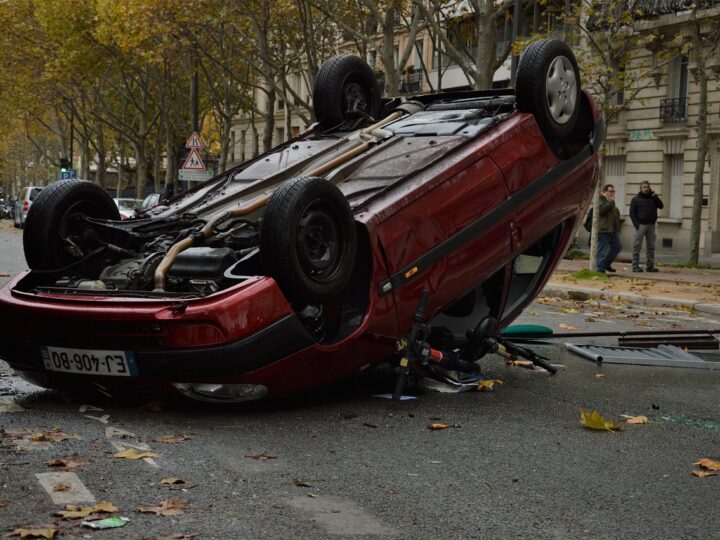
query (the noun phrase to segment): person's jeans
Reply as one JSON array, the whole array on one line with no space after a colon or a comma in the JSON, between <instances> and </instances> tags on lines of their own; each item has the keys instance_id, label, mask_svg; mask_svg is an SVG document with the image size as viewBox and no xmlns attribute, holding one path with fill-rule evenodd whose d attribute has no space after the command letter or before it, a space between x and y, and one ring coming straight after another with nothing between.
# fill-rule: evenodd
<instances>
[{"instance_id":1,"label":"person's jeans","mask_svg":"<svg viewBox=\"0 0 720 540\"><path fill-rule=\"evenodd\" d=\"M635 234L633 246L632 264L633 268L639 268L640 252L642 248L643 237L646 243L646 254L647 268L654 268L655 252L655 243L656 237L654 224L639 224Z\"/></svg>"},{"instance_id":2,"label":"person's jeans","mask_svg":"<svg viewBox=\"0 0 720 540\"><path fill-rule=\"evenodd\" d=\"M598 236L597 262L598 272L604 272L612 263L623 247L618 233L599 233Z\"/></svg>"}]
</instances>

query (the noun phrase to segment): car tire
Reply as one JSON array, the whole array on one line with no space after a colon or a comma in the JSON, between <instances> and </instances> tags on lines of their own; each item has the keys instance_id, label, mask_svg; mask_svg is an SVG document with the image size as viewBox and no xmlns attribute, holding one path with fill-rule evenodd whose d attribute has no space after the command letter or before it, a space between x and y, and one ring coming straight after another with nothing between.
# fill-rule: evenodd
<instances>
[{"instance_id":1,"label":"car tire","mask_svg":"<svg viewBox=\"0 0 720 540\"><path fill-rule=\"evenodd\" d=\"M581 88L579 70L575 57L568 45L559 40L542 40L532 43L523 53L518 64L515 87L518 111L533 113L544 136L551 143L559 142L572 133L581 107Z\"/></svg>"},{"instance_id":2,"label":"car tire","mask_svg":"<svg viewBox=\"0 0 720 540\"><path fill-rule=\"evenodd\" d=\"M82 233L82 224L76 219L83 216L101 219L120 220L119 211L112 198L105 190L92 182L75 180L67 180L54 183L42 190L30 207L27 215L23 237L23 244L26 261L30 268L36 270L50 270L60 268L78 259L80 255L71 253L64 238Z\"/></svg>"},{"instance_id":3,"label":"car tire","mask_svg":"<svg viewBox=\"0 0 720 540\"><path fill-rule=\"evenodd\" d=\"M382 104L380 90L374 73L367 63L358 56L350 55L331 57L322 64L317 76L313 93L313 102L316 118L322 128L327 129L338 126L350 117L363 114L375 119L380 116Z\"/></svg>"},{"instance_id":4,"label":"car tire","mask_svg":"<svg viewBox=\"0 0 720 540\"><path fill-rule=\"evenodd\" d=\"M357 249L356 229L351 209L344 195L334 184L322 178L314 177L298 177L282 184L272 195L264 213L260 229L260 249L263 265L278 284L290 302L297 305L317 304L330 300L340 294L349 281L354 267Z\"/></svg>"}]
</instances>

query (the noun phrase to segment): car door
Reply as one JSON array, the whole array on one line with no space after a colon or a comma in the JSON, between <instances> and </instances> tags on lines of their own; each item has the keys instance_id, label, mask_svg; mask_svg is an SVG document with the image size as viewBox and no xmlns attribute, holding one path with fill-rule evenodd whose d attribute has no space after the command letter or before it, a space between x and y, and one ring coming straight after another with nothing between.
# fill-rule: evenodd
<instances>
[{"instance_id":1,"label":"car door","mask_svg":"<svg viewBox=\"0 0 720 540\"><path fill-rule=\"evenodd\" d=\"M379 227L379 238L386 257L390 279L381 285L380 295L393 292L401 331L407 328L423 288L430 291L428 313L438 308L444 308L471 291L508 262L511 257L511 224L513 214L508 200L509 190L499 169L491 159L483 158L472 162L456 172L444 176L440 174L425 183L416 186L407 193L405 206L393 212Z\"/></svg>"}]
</instances>

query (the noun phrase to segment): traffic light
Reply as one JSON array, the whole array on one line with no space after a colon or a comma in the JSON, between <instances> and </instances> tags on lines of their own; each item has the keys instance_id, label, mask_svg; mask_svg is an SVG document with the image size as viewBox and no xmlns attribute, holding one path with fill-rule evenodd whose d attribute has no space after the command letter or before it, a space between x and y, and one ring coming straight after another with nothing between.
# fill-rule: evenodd
<instances>
[{"instance_id":1,"label":"traffic light","mask_svg":"<svg viewBox=\"0 0 720 540\"><path fill-rule=\"evenodd\" d=\"M69 169L71 165L69 160L65 158L60 158L60 166L61 172L65 172Z\"/></svg>"}]
</instances>

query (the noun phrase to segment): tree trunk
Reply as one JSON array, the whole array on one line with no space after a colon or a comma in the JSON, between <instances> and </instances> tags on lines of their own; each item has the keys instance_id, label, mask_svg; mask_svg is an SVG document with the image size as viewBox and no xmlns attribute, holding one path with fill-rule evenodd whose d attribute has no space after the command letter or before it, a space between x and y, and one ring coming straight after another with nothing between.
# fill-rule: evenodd
<instances>
[{"instance_id":1,"label":"tree trunk","mask_svg":"<svg viewBox=\"0 0 720 540\"><path fill-rule=\"evenodd\" d=\"M136 162L136 193L135 198L143 199L145 196L145 186L147 182L147 164L146 145L146 141L143 139L133 144L135 150Z\"/></svg>"},{"instance_id":2,"label":"tree trunk","mask_svg":"<svg viewBox=\"0 0 720 540\"><path fill-rule=\"evenodd\" d=\"M475 48L475 77L472 83L474 90L480 90L491 89L495 70L497 34L494 21L492 15L492 6L484 8L490 10L490 13L479 12L478 25L478 44ZM488 45L493 43L493 47Z\"/></svg>"},{"instance_id":3,"label":"tree trunk","mask_svg":"<svg viewBox=\"0 0 720 540\"><path fill-rule=\"evenodd\" d=\"M159 193L161 189L160 177L161 171L161 149L162 145L159 137L157 137L155 141L154 147L153 162L153 184L155 193Z\"/></svg>"},{"instance_id":4,"label":"tree trunk","mask_svg":"<svg viewBox=\"0 0 720 540\"><path fill-rule=\"evenodd\" d=\"M272 143L275 121L274 113L275 107L275 90L268 90L267 110L263 115L265 122L265 130L263 136L263 152L269 151L272 147Z\"/></svg>"},{"instance_id":5,"label":"tree trunk","mask_svg":"<svg viewBox=\"0 0 720 540\"><path fill-rule=\"evenodd\" d=\"M693 39L696 64L697 79L699 91L698 136L697 141L698 145L694 176L694 190L690 237L690 250L689 263L696 266L699 262L702 210L704 170L708 151L707 118L708 109L707 96L707 84L706 59L702 51L702 45L698 39ZM699 35L699 23L695 22L695 33Z\"/></svg>"},{"instance_id":6,"label":"tree trunk","mask_svg":"<svg viewBox=\"0 0 720 540\"><path fill-rule=\"evenodd\" d=\"M124 138L121 138L119 148L119 156L117 173L116 196L119 199L122 195L123 185L125 181L125 174L124 165L126 145Z\"/></svg>"},{"instance_id":7,"label":"tree trunk","mask_svg":"<svg viewBox=\"0 0 720 540\"><path fill-rule=\"evenodd\" d=\"M595 188L592 205L593 211L593 216L590 237L590 255L588 267L589 270L595 272L598 270L598 255L597 251L598 239L599 213L597 210L599 207L601 191L601 186L603 185L603 181L604 174L601 173L598 178Z\"/></svg>"},{"instance_id":8,"label":"tree trunk","mask_svg":"<svg viewBox=\"0 0 720 540\"><path fill-rule=\"evenodd\" d=\"M89 142L87 138L82 135L80 139L81 151L81 160L80 177L81 179L90 180L90 147Z\"/></svg>"},{"instance_id":9,"label":"tree trunk","mask_svg":"<svg viewBox=\"0 0 720 540\"><path fill-rule=\"evenodd\" d=\"M172 129L170 122L166 120L165 125L165 143L166 159L165 182L166 185L175 182L176 164L176 157Z\"/></svg>"}]
</instances>

